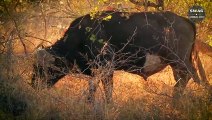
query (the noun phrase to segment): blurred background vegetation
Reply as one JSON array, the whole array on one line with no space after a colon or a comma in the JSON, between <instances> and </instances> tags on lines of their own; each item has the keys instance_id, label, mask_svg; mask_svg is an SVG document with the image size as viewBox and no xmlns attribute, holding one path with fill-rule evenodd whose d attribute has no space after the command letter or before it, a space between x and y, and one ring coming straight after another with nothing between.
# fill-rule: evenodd
<instances>
[{"instance_id":1,"label":"blurred background vegetation","mask_svg":"<svg viewBox=\"0 0 212 120\"><path fill-rule=\"evenodd\" d=\"M170 107L170 97L166 97L169 96L163 94L167 92L170 93L170 88L174 83L167 82L168 86L163 83L159 86L157 90L151 90L159 85L151 82L143 85L136 83L139 86L126 85L117 93L120 98L117 97L117 101L122 101L122 103L111 106L105 106L100 103L98 103L96 107L99 111L94 113L90 111L90 107L86 105L81 97L84 94L81 89L85 89L86 84L84 82L70 83L73 88L68 88L69 92L74 88L73 86L80 86L82 87L72 91L72 93L68 96L66 92L57 91L51 90L51 94L47 91L37 92L33 91L28 85L31 77L31 66L32 60L30 54L37 48L41 46L47 46L51 45L62 36L70 24L72 20L80 16L87 14L105 10L113 10L135 12L141 12L145 10L143 6L136 5L127 0L0 0L0 119L64 119L99 119L99 113L101 119L103 113L104 119L172 119L205 119L212 118L212 109L211 102L207 97L207 93L202 91L200 96L196 86L193 87L197 93L193 96L193 92L187 90L187 96L182 101L184 106L177 110ZM212 0L164 0L164 11L171 11L179 15L187 17L188 9L194 5L200 5L205 9L206 17L202 22L196 23L197 29L197 38L202 41L212 46ZM137 97L140 92L141 94L144 87L151 91L156 92L161 91L160 96L155 95L151 95L147 93L138 99L134 100L136 95ZM205 67L208 69L212 68L211 63L211 58L204 56ZM170 77L170 67L163 72L167 80L174 79ZM158 11L154 8L148 7L148 11ZM207 72L209 78L212 79L212 72ZM153 79L164 79L164 76L158 75L161 77L156 77ZM121 79L128 79L123 73ZM128 90L135 87L140 88L136 90ZM130 79L141 79L139 78L131 77ZM154 3L157 2L154 0L148 0ZM78 94L77 97L73 97L73 94ZM128 97L134 93L134 97ZM127 91L128 91L128 94L122 94ZM61 83L63 87L65 87L63 83ZM101 109L98 109L100 105ZM153 104L155 102L158 104Z\"/></svg>"},{"instance_id":2,"label":"blurred background vegetation","mask_svg":"<svg viewBox=\"0 0 212 120\"><path fill-rule=\"evenodd\" d=\"M139 12L144 10L143 6L140 6L133 4L128 0L73 0L1 0L0 5L0 28L1 48L1 52L5 51L5 47L1 46L8 40L9 35L10 37L12 33L14 37L13 41L16 48L15 52L20 53L31 51L40 44L49 45L61 37L63 33L68 26L72 20L79 16L87 14L91 12L106 10L111 9L115 9L121 11L133 11ZM212 2L209 0L180 0L182 1L174 0L164 0L164 11L171 11L179 15L187 17L188 9L194 5L199 5L205 9L206 17L203 22L197 23L197 37L203 41L211 45L212 43L211 23L212 15ZM147 11L156 11L156 9L150 7ZM155 0L151 0L149 1L155 3Z\"/></svg>"}]
</instances>

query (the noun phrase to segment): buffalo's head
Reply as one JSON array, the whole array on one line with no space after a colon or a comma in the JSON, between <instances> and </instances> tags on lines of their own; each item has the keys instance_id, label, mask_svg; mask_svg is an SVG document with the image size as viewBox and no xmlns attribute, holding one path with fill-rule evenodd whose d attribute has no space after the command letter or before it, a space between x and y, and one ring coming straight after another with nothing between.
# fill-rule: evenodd
<instances>
[{"instance_id":1,"label":"buffalo's head","mask_svg":"<svg viewBox=\"0 0 212 120\"><path fill-rule=\"evenodd\" d=\"M54 85L58 80L67 74L69 70L69 65L68 67L67 60L63 57L61 57L55 53L54 52L51 48L44 48L46 49L41 49L37 50L34 54L34 58L33 69L32 80L31 82L33 87L37 89L39 89L45 87L50 87Z\"/></svg>"}]
</instances>

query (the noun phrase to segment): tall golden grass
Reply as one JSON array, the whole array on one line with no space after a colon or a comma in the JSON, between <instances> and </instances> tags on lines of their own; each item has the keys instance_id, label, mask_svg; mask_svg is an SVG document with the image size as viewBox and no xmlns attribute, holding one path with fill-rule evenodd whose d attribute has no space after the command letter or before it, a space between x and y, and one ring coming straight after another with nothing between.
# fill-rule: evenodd
<instances>
[{"instance_id":1,"label":"tall golden grass","mask_svg":"<svg viewBox=\"0 0 212 120\"><path fill-rule=\"evenodd\" d=\"M114 101L110 104L106 104L104 101L104 92L101 84L99 84L95 97L95 101L94 105L91 105L86 102L88 93L88 81L90 77L80 74L72 74L68 75L62 79L52 88L38 91L34 90L28 83L30 82L31 67L31 58L15 57L13 67L12 77L3 79L6 75L0 78L7 81L1 82L1 88L11 102L7 104L14 106L23 107L23 112L15 117L10 112L6 113L1 111L0 118L23 119L65 119L69 120L76 119L109 119L124 119L128 120L135 119L211 119L212 108L210 96L204 88L198 85L191 80L187 86L182 98L176 103L178 105L173 105L172 93L175 82L173 78L172 72L170 67L165 68L163 71L152 76L146 81L139 76L122 71L115 71L113 79L114 83L113 97ZM212 58L205 56L207 59L204 63L210 62ZM206 71L211 71L212 67L211 67ZM17 103L13 101L21 101ZM26 103L26 106L21 105ZM210 77L210 83L212 80Z\"/></svg>"},{"instance_id":2,"label":"tall golden grass","mask_svg":"<svg viewBox=\"0 0 212 120\"><path fill-rule=\"evenodd\" d=\"M33 60L31 56L20 55L24 51L23 47L18 39L14 39L11 53L1 55L0 62L0 91L0 119L7 119L46 120L50 119L55 120L75 120L116 119L122 120L141 119L197 119L201 120L206 119L212 119L212 101L209 94L203 87L198 85L191 80L187 86L182 98L173 107L173 99L172 95L173 87L175 83L170 66L159 73L152 76L146 81L140 76L122 71L115 71L113 76L114 84L113 96L114 102L110 104L106 104L104 101L104 92L101 84L99 84L95 97L97 97L93 106L87 103L86 101L88 93L88 83L89 77L81 74L72 74L68 75L59 81L56 85L51 88L38 91L34 90L29 84L31 82L32 64ZM27 19L24 18L19 21L21 23L21 27L27 34L25 41L28 52L32 52L37 46L42 43L46 46L50 45L62 36L65 30L69 25L72 20L78 16L88 13L99 4L90 2L90 3L86 0L79 1L75 0L63 1L61 2L41 3L40 6L30 7L29 11L32 15L27 14L23 12ZM200 55L210 83L212 84L212 58L205 55ZM9 32L14 26L8 22L4 27L3 33L9 36ZM211 31L204 26L211 26L204 23L200 28L210 33ZM205 38L205 33L201 32L197 37ZM15 109L19 111L18 115L14 116ZM125 3L124 6L133 7L133 5L129 3L129 5ZM166 8L170 9L174 6L169 6ZM102 7L98 9L104 9L104 5ZM50 41L50 43L45 41Z\"/></svg>"}]
</instances>

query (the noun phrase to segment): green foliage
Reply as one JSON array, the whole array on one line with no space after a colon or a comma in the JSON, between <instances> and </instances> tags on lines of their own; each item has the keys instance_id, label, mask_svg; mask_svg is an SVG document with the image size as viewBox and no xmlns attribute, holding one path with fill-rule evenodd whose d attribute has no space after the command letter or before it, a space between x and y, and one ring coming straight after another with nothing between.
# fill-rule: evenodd
<instances>
[{"instance_id":1,"label":"green foliage","mask_svg":"<svg viewBox=\"0 0 212 120\"><path fill-rule=\"evenodd\" d=\"M87 27L85 28L86 32L89 32L93 29L91 27Z\"/></svg>"},{"instance_id":2,"label":"green foliage","mask_svg":"<svg viewBox=\"0 0 212 120\"><path fill-rule=\"evenodd\" d=\"M103 44L104 42L104 40L102 39L97 39L97 36L95 34L91 34L90 38L88 39L90 40L94 43L95 42L99 42L97 43Z\"/></svg>"},{"instance_id":3,"label":"green foliage","mask_svg":"<svg viewBox=\"0 0 212 120\"><path fill-rule=\"evenodd\" d=\"M89 39L93 42L95 42L97 40L96 35L92 34L91 35Z\"/></svg>"},{"instance_id":4,"label":"green foliage","mask_svg":"<svg viewBox=\"0 0 212 120\"><path fill-rule=\"evenodd\" d=\"M22 36L25 32L23 29L25 26L28 30L33 29L38 37L40 34L37 29L32 28L31 26L27 26L27 23L22 20L23 18L28 19L35 19L34 16L37 16L39 20L41 15L40 11L39 6L44 6L42 10L43 12L44 18L46 18L47 22L55 20L53 17L61 17L60 19L63 23L61 24L67 24L63 20L64 14L60 15L58 11L66 12L73 19L77 17L72 15L72 13L76 14L79 16L89 13L92 19L102 14L100 11L107 10L103 7L111 6L115 7L120 11L124 11L123 9L118 7L118 6L126 4L126 6L130 8L131 3L129 3L129 0L96 0L96 3L91 0L89 0L91 5L88 9L84 9L83 2L86 3L86 0L79 1L79 0L60 0L54 1L55 3L62 1L64 6L60 8L57 6L63 6L59 4L55 7L41 2L39 4L35 4L35 12L38 13L34 15L30 7L27 7L32 3L26 2L29 0L0 0L0 16L4 19L0 19L7 22L9 21L8 14L5 9L4 3L11 14L13 19L17 22L18 26L16 27L19 31ZM168 114L166 110L171 106L167 102L168 100L159 99L161 104L155 105L147 100L142 99L140 100L129 100L126 104L122 105L113 106L112 110L106 109L105 113L106 117L125 119L145 119L143 118L152 119L162 119L166 117L170 117L174 118L176 110L172 108ZM62 110L58 111L60 115L63 119L78 118L85 119L92 115L89 114L90 107L87 108L86 104L77 99L67 99L67 91L64 100L60 97L50 96L53 92L49 94L49 91L45 98L40 96L36 99L32 99L39 101L39 100L44 102L39 104L38 105L32 102L31 95L28 99L29 104L34 104L32 110L36 111L32 113L27 110L27 114L31 115L33 119L36 119L37 115L43 116L43 114L52 115L51 112L47 113L46 111L51 111L52 107L49 106L54 106L58 107L59 105L54 103L60 103L62 100L67 106ZM179 119L183 119L183 117L193 119L203 119L208 117L210 111L207 107L208 105L202 97L197 101L198 98L194 97L188 97L189 101L185 104L183 109L178 110L177 113L179 112L181 116L175 116ZM186 17L189 8L194 5L194 0L185 0L181 1L177 0L165 0L165 9ZM203 6L206 11L206 19L200 24L205 26L209 23L212 15L212 8L210 0L197 0L197 4ZM99 38L98 38L96 34L92 34L92 27L86 27L85 30L90 35L89 39L94 43L104 44L104 40ZM5 87L0 86L0 93L6 96L10 95L12 96L15 90L11 89L14 87L3 86ZM210 26L208 26L207 31L200 35L207 39L206 42L212 46L212 38ZM13 119L10 113L7 113L0 109L0 119ZM9 32L4 28L12 29L11 25L5 24L6 27L2 27L0 24L0 32L4 31ZM101 18L102 20L109 21L114 18L110 15L106 15L105 17ZM52 37L55 33L52 32L53 27L48 27L48 34ZM41 94L35 93L27 89L23 89L27 92L32 95ZM41 20L31 24L43 24L44 22ZM124 14L125 17L129 17L131 15ZM39 30L43 33L44 29L43 31L40 27ZM23 75L21 70L19 68L19 72ZM23 88L24 83L19 86ZM69 112L73 113L71 118ZM26 12L27 13L33 16L27 16ZM4 40L0 38L0 43ZM3 74L4 69L0 69ZM162 109L162 105L165 105L164 109ZM45 9L45 5L47 5L47 9ZM19 96L20 96L20 93L15 95ZM30 39L30 42L35 42ZM3 58L0 58L1 63ZM78 99L82 96L77 96ZM157 97L152 98L157 100ZM21 98L17 98L16 101L17 101ZM115 107L120 106L120 109ZM71 2L66 4L67 1ZM51 14L51 17L47 16ZM50 26L53 24L47 24ZM22 89L20 90L17 91L23 91ZM155 2L155 0L150 1ZM24 69L22 65L21 68ZM111 111L115 110L116 112ZM21 97L22 99L25 97ZM68 102L64 101L67 100Z\"/></svg>"},{"instance_id":5,"label":"green foliage","mask_svg":"<svg viewBox=\"0 0 212 120\"><path fill-rule=\"evenodd\" d=\"M104 41L103 39L99 39L98 41L101 45L102 43L103 45Z\"/></svg>"}]
</instances>

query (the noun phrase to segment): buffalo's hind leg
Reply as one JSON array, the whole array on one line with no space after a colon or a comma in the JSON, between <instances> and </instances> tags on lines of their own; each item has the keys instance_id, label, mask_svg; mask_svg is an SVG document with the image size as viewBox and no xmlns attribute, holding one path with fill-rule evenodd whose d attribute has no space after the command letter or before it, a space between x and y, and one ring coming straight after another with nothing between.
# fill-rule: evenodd
<instances>
[{"instance_id":1,"label":"buffalo's hind leg","mask_svg":"<svg viewBox=\"0 0 212 120\"><path fill-rule=\"evenodd\" d=\"M179 102L178 101L183 94L185 88L190 78L193 78L195 82L200 83L200 79L199 78L196 70L191 63L191 62L188 61L188 62L184 64L180 64L176 65L177 64L171 64L171 65L173 72L173 73L176 83L174 87L173 94L174 101L173 101L175 105L175 102Z\"/></svg>"},{"instance_id":2,"label":"buffalo's hind leg","mask_svg":"<svg viewBox=\"0 0 212 120\"><path fill-rule=\"evenodd\" d=\"M191 78L188 74L186 70L173 68L172 67L173 71L173 72L176 83L174 87L173 94L173 98L176 100L178 100L183 94L185 88L190 78Z\"/></svg>"},{"instance_id":3,"label":"buffalo's hind leg","mask_svg":"<svg viewBox=\"0 0 212 120\"><path fill-rule=\"evenodd\" d=\"M173 97L172 104L174 108L181 108L180 99L181 97L182 99L183 93L190 78L191 78L188 73L185 69L182 69L175 67L172 66L172 67L174 78L176 82L176 83L173 90Z\"/></svg>"}]
</instances>

